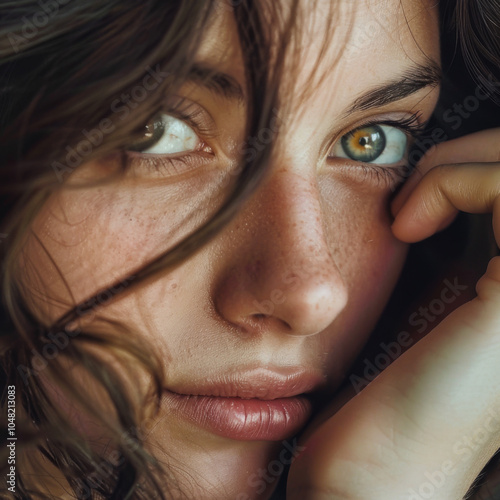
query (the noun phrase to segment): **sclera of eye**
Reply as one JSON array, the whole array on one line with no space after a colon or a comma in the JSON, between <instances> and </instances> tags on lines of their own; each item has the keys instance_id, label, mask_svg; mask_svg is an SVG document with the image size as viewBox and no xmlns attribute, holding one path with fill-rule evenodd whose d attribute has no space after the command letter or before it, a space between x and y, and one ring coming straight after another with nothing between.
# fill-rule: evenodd
<instances>
[{"instance_id":1,"label":"sclera of eye","mask_svg":"<svg viewBox=\"0 0 500 500\"><path fill-rule=\"evenodd\" d=\"M203 164L214 159L215 155L212 149L200 136L195 130L196 124L189 125L186 119L167 112L160 112L156 117L160 117L165 125L165 129L159 140L144 151L126 150L127 164L127 170L131 170L139 177L150 177L152 173L155 178L175 176L185 174ZM168 144L170 138L173 144ZM184 139L181 134L185 134Z\"/></svg>"},{"instance_id":2,"label":"sclera of eye","mask_svg":"<svg viewBox=\"0 0 500 500\"><path fill-rule=\"evenodd\" d=\"M146 155L150 154L155 155L182 155L195 151L202 141L195 131L185 121L170 114L162 113L160 115L166 126L163 136L152 147L140 152L142 155ZM152 152L152 150L160 148L162 150L161 144L165 142L167 137L171 139L173 144L169 146L163 146L163 150ZM188 136L183 139L179 135L179 133L186 133ZM177 151L172 151L172 149L177 149ZM170 151L166 151L166 149L170 149Z\"/></svg>"},{"instance_id":3,"label":"sclera of eye","mask_svg":"<svg viewBox=\"0 0 500 500\"><path fill-rule=\"evenodd\" d=\"M388 165L399 164L406 157L404 156L408 154L410 141L410 136L406 133L396 127L391 126L389 131L385 132L385 126L383 126L384 133L386 134L386 148L388 155L392 152L398 154L399 159L395 161L384 163L374 163L381 166ZM388 135L400 135L404 138L404 144L400 146L396 144L387 145L388 141ZM386 151L384 151L376 160L385 155Z\"/></svg>"}]
</instances>

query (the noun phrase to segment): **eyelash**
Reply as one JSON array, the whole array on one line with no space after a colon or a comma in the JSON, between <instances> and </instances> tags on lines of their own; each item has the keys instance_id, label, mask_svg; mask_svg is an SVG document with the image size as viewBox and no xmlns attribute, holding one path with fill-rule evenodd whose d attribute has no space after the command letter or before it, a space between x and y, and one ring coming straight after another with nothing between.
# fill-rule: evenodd
<instances>
[{"instance_id":1,"label":"eyelash","mask_svg":"<svg viewBox=\"0 0 500 500\"><path fill-rule=\"evenodd\" d=\"M196 130L201 135L209 139L215 137L215 130L207 124L203 122L202 116L203 114L200 109L196 109L191 112L185 112L175 109L166 109L162 111L175 117L186 122L189 126Z\"/></svg>"},{"instance_id":2,"label":"eyelash","mask_svg":"<svg viewBox=\"0 0 500 500\"><path fill-rule=\"evenodd\" d=\"M181 156L173 157L161 156L141 157L133 156L128 153L124 154L127 170L136 161L140 162L142 168L150 169L155 172L159 172L168 175L173 169L176 173L176 166L183 163L183 172L187 166L196 167L201 162L213 160L214 155L201 151L191 151ZM413 171L415 166L407 163L396 167L369 163L355 162L357 167L366 175L380 183L392 186L402 183ZM410 140L419 139L427 124L421 121L421 112L416 112L408 117L394 120L372 120L358 125L350 130L378 125L392 126L406 133ZM181 110L171 108L159 110L187 123L200 136L210 139L216 136L214 128L202 122L202 110L196 109L191 112L185 112Z\"/></svg>"}]
</instances>

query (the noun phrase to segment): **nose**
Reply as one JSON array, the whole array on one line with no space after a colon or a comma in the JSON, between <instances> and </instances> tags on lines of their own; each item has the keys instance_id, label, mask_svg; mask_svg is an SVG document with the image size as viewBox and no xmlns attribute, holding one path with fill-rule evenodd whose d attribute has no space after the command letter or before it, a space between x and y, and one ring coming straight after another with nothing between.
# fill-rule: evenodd
<instances>
[{"instance_id":1,"label":"nose","mask_svg":"<svg viewBox=\"0 0 500 500\"><path fill-rule=\"evenodd\" d=\"M283 333L294 336L309 336L321 332L333 322L347 303L347 287L332 255L325 232L325 222L318 188L315 182L293 172L283 169L267 177L229 226L221 242L220 255L225 264L219 271L213 290L213 301L218 314L233 325L248 333L262 334L266 332Z\"/></svg>"}]
</instances>

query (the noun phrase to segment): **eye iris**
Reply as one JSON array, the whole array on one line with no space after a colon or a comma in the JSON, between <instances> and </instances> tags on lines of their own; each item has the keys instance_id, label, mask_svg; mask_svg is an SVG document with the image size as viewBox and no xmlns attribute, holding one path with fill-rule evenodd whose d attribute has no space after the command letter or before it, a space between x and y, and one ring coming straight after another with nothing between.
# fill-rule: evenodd
<instances>
[{"instance_id":1,"label":"eye iris","mask_svg":"<svg viewBox=\"0 0 500 500\"><path fill-rule=\"evenodd\" d=\"M161 117L162 116L158 116L153 119L145 126L143 131L141 131L142 135L141 139L128 148L129 149L134 151L141 152L148 149L156 144L162 137L165 132L165 126Z\"/></svg>"},{"instance_id":2,"label":"eye iris","mask_svg":"<svg viewBox=\"0 0 500 500\"><path fill-rule=\"evenodd\" d=\"M376 159L384 150L386 146L386 138L384 132L381 127L377 125L359 128L343 136L341 139L342 148L349 158L357 161L370 162Z\"/></svg>"}]
</instances>

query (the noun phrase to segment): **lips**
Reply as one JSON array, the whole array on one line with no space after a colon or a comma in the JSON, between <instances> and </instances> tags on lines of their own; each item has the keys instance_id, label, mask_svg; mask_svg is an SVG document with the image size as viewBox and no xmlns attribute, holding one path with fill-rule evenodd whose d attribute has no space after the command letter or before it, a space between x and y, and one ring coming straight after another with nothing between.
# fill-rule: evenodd
<instances>
[{"instance_id":1,"label":"lips","mask_svg":"<svg viewBox=\"0 0 500 500\"><path fill-rule=\"evenodd\" d=\"M312 412L312 403L306 395L323 387L326 382L325 377L317 372L303 368L291 367L274 368L248 367L193 382L174 384L164 391L163 402L175 417L212 433L232 439L243 440L278 440L290 438L301 429L310 417Z\"/></svg>"},{"instance_id":2,"label":"lips","mask_svg":"<svg viewBox=\"0 0 500 500\"><path fill-rule=\"evenodd\" d=\"M270 369L253 368L253 369L242 369L195 382L177 384L168 388L172 392L187 395L200 395L222 397L237 397L245 399L256 398L264 400L271 400L279 398L285 398L311 392L325 384L325 377L315 371L295 368L293 372L290 368Z\"/></svg>"}]
</instances>

